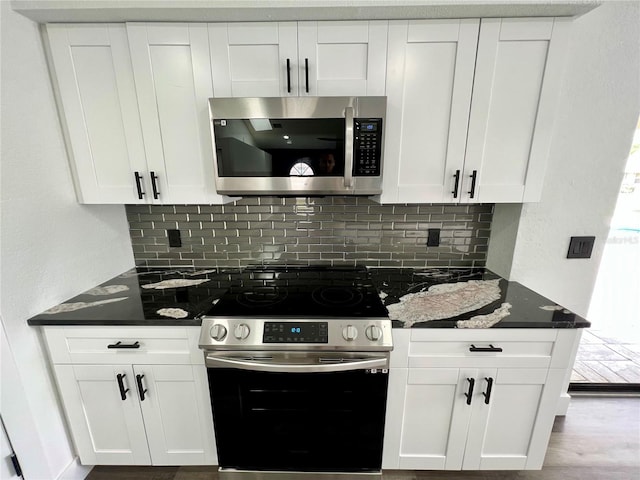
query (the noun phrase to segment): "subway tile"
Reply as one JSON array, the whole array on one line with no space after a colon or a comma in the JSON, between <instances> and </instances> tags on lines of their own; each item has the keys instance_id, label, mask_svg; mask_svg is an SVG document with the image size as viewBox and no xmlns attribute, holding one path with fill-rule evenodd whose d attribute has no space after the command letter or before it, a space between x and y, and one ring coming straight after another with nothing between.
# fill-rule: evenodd
<instances>
[{"instance_id":1,"label":"subway tile","mask_svg":"<svg viewBox=\"0 0 640 480\"><path fill-rule=\"evenodd\" d=\"M240 214L236 214L236 219L239 221L256 221L260 220L260 215L257 213L252 213L242 214L238 213Z\"/></svg>"},{"instance_id":2,"label":"subway tile","mask_svg":"<svg viewBox=\"0 0 640 480\"><path fill-rule=\"evenodd\" d=\"M135 214L142 213L150 213L150 206L148 205L126 205L125 208L126 212L137 213Z\"/></svg>"},{"instance_id":3,"label":"subway tile","mask_svg":"<svg viewBox=\"0 0 640 480\"><path fill-rule=\"evenodd\" d=\"M175 206L171 205L150 205L150 212L153 213L166 213L168 214L175 213Z\"/></svg>"},{"instance_id":4,"label":"subway tile","mask_svg":"<svg viewBox=\"0 0 640 480\"><path fill-rule=\"evenodd\" d=\"M212 214L198 214L190 213L186 215L188 215L188 219L184 219L190 222L197 222L208 221L206 222L212 221ZM166 220L172 220L170 219L165 217ZM177 218L176 218L175 220L181 220Z\"/></svg>"},{"instance_id":5,"label":"subway tile","mask_svg":"<svg viewBox=\"0 0 640 480\"><path fill-rule=\"evenodd\" d=\"M468 206L464 205L445 205L443 208L443 212L446 213L450 213L459 214L468 213Z\"/></svg>"},{"instance_id":6,"label":"subway tile","mask_svg":"<svg viewBox=\"0 0 640 480\"><path fill-rule=\"evenodd\" d=\"M444 209L444 206L440 205L420 205L418 208L418 212L421 214L425 213L434 214L439 214L443 213Z\"/></svg>"},{"instance_id":7,"label":"subway tile","mask_svg":"<svg viewBox=\"0 0 640 480\"><path fill-rule=\"evenodd\" d=\"M174 210L176 214L189 213L199 213L199 207L196 205L174 205Z\"/></svg>"},{"instance_id":8,"label":"subway tile","mask_svg":"<svg viewBox=\"0 0 640 480\"><path fill-rule=\"evenodd\" d=\"M215 214L222 213L223 211L223 205L203 205L199 206L199 212L205 214ZM176 213L178 213L178 208L176 205Z\"/></svg>"}]
</instances>

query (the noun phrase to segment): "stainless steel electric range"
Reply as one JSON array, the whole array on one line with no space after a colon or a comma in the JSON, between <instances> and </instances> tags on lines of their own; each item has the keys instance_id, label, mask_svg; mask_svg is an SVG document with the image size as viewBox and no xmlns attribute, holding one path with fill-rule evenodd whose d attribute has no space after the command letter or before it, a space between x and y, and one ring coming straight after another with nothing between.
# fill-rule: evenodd
<instances>
[{"instance_id":1,"label":"stainless steel electric range","mask_svg":"<svg viewBox=\"0 0 640 480\"><path fill-rule=\"evenodd\" d=\"M204 350L209 380L221 478L313 478L317 475L380 475L388 377L389 353L392 349L391 320L365 270L308 268L246 270L233 279L232 286L203 319L199 346Z\"/></svg>"}]
</instances>

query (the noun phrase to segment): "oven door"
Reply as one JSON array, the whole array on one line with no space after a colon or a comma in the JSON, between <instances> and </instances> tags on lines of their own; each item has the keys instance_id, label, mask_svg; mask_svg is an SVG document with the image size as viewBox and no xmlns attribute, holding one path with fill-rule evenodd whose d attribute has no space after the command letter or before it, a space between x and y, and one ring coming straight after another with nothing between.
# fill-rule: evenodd
<instances>
[{"instance_id":1,"label":"oven door","mask_svg":"<svg viewBox=\"0 0 640 480\"><path fill-rule=\"evenodd\" d=\"M380 472L388 377L388 354L364 354L280 352L272 354L254 352L249 354L235 353L208 354L207 363L219 461L221 468L244 470L322 472Z\"/></svg>"}]
</instances>

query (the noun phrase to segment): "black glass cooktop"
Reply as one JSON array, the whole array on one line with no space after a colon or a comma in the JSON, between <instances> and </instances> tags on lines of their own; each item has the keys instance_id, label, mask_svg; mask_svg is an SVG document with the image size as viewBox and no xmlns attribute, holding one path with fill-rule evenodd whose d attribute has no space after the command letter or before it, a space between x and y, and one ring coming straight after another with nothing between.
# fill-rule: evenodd
<instances>
[{"instance_id":1,"label":"black glass cooktop","mask_svg":"<svg viewBox=\"0 0 640 480\"><path fill-rule=\"evenodd\" d=\"M231 287L205 315L209 316L286 317L302 316L307 317L386 317L388 313L365 269L308 268L266 268L245 270L233 277Z\"/></svg>"}]
</instances>

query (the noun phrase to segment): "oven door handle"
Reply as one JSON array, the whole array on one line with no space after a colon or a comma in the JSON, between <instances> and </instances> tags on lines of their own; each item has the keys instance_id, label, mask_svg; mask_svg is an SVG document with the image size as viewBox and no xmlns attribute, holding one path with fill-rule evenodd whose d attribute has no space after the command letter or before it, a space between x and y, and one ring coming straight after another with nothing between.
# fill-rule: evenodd
<instances>
[{"instance_id":1,"label":"oven door handle","mask_svg":"<svg viewBox=\"0 0 640 480\"><path fill-rule=\"evenodd\" d=\"M352 359L328 360L327 363L277 363L270 360L247 359L206 355L206 366L210 368L233 368L247 370L268 372L295 373L334 372L367 369L388 368L388 358L384 357L378 357L362 359Z\"/></svg>"}]
</instances>

